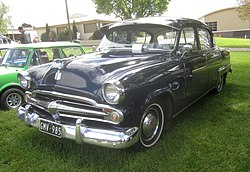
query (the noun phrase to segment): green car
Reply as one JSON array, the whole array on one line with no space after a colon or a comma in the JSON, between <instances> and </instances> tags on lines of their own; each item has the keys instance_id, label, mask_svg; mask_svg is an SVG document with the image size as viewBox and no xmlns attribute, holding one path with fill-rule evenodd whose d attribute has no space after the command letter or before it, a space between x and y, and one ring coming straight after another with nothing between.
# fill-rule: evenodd
<instances>
[{"instance_id":1,"label":"green car","mask_svg":"<svg viewBox=\"0 0 250 172\"><path fill-rule=\"evenodd\" d=\"M13 109L19 107L24 101L24 93L18 82L17 75L21 71L26 70L32 67L55 61L56 59L71 58L74 56L78 56L85 53L83 48L80 44L76 43L66 42L41 42L43 43L23 44L18 44L11 47L7 50L2 60L0 67L0 104L2 109Z\"/></svg>"}]
</instances>

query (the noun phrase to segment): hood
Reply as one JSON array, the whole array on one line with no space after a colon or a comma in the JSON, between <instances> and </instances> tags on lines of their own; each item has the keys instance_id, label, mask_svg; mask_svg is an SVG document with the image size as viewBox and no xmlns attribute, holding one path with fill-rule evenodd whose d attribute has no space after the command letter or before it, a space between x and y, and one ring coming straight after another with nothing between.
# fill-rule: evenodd
<instances>
[{"instance_id":1,"label":"hood","mask_svg":"<svg viewBox=\"0 0 250 172\"><path fill-rule=\"evenodd\" d=\"M17 73L24 70L23 68L12 67L6 66L0 66L0 75L4 75Z\"/></svg>"},{"instance_id":2,"label":"hood","mask_svg":"<svg viewBox=\"0 0 250 172\"><path fill-rule=\"evenodd\" d=\"M100 88L104 81L114 79L129 82L129 78L136 75L140 70L144 70L162 62L162 54L140 54L136 55L129 53L92 53L73 60L65 62L61 62L52 64L46 71L41 79L37 84L42 85L48 87L45 89L53 89L54 91L67 92L67 90L79 92L83 92L88 94L95 95Z\"/></svg>"}]
</instances>

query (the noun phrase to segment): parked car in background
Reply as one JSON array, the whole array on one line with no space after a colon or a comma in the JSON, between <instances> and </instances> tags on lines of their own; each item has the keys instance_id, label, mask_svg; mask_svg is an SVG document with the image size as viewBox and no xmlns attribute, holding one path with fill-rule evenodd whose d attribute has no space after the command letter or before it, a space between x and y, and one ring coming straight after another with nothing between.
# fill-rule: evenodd
<instances>
[{"instance_id":1,"label":"parked car in background","mask_svg":"<svg viewBox=\"0 0 250 172\"><path fill-rule=\"evenodd\" d=\"M54 61L63 59L67 58L71 58L78 55L84 54L83 47L79 44L67 42L42 42L44 43L24 44L18 44L12 45L7 49L2 61L0 68L0 93L1 107L4 109L11 109L19 107L24 101L24 95L23 90L20 86L17 79L17 74L21 71L23 71L35 66L40 65Z\"/></svg>"},{"instance_id":2,"label":"parked car in background","mask_svg":"<svg viewBox=\"0 0 250 172\"><path fill-rule=\"evenodd\" d=\"M175 116L210 91L220 92L225 84L226 78L231 69L229 50L221 50L215 44L212 33L206 25L199 21L190 19L159 17L152 17L123 21L110 25L105 26L100 30L105 34L95 53L84 55L84 58L78 58L62 63L52 63L22 72L18 76L22 88L26 90L27 104L20 107L17 116L29 125L37 128L42 132L61 138L73 139L78 143L85 143L112 148L126 148L132 146L138 149L152 147L158 142L164 130L170 129L172 120Z\"/></svg>"},{"instance_id":3,"label":"parked car in background","mask_svg":"<svg viewBox=\"0 0 250 172\"><path fill-rule=\"evenodd\" d=\"M13 41L8 37L4 36L0 34L0 44L11 44Z\"/></svg>"}]
</instances>

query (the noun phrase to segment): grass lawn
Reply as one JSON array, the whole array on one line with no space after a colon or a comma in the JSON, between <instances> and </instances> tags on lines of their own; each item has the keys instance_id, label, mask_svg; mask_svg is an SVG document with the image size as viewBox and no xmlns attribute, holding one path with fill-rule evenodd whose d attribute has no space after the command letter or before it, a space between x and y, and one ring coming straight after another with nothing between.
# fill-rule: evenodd
<instances>
[{"instance_id":1,"label":"grass lawn","mask_svg":"<svg viewBox=\"0 0 250 172\"><path fill-rule=\"evenodd\" d=\"M233 38L229 38L215 37L216 45L220 47L227 47L242 48L250 48L250 39L243 39Z\"/></svg>"},{"instance_id":2,"label":"grass lawn","mask_svg":"<svg viewBox=\"0 0 250 172\"><path fill-rule=\"evenodd\" d=\"M229 74L225 88L220 94L209 94L193 105L178 116L174 120L175 125L172 131L164 136L157 145L143 152L136 152L125 150L116 150L103 148L90 145L78 145L74 142L69 140L62 140L40 133L36 128L29 128L23 123L16 118L15 111L0 111L0 171L127 171L177 171L210 171L219 172L238 171L244 172L250 171L250 85L250 52L231 52L233 70L233 74Z\"/></svg>"}]
</instances>

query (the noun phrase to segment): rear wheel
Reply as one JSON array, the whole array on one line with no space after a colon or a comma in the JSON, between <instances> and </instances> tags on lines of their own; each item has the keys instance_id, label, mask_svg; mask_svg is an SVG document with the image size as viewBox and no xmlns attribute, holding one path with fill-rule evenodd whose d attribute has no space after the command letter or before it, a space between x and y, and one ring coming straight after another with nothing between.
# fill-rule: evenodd
<instances>
[{"instance_id":1,"label":"rear wheel","mask_svg":"<svg viewBox=\"0 0 250 172\"><path fill-rule=\"evenodd\" d=\"M18 108L24 101L24 94L21 90L14 88L12 88L7 90L2 94L1 99L1 104L2 108L6 110Z\"/></svg>"}]
</instances>

